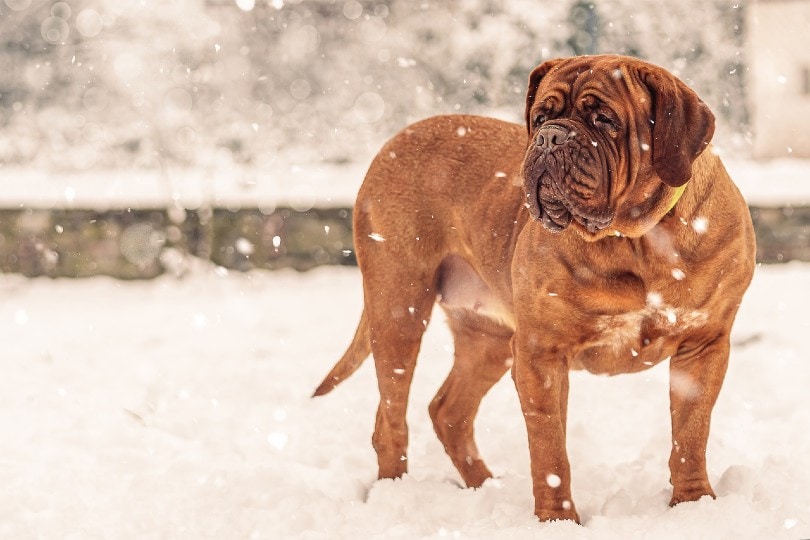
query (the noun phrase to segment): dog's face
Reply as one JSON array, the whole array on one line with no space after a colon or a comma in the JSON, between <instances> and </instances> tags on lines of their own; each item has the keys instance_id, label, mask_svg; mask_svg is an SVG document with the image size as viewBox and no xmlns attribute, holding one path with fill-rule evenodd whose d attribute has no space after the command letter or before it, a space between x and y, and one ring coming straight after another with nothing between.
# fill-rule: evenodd
<instances>
[{"instance_id":1,"label":"dog's face","mask_svg":"<svg viewBox=\"0 0 810 540\"><path fill-rule=\"evenodd\" d=\"M668 209L676 188L690 180L692 163L708 144L714 132L714 117L705 104L685 84L663 69L632 58L606 55L546 61L531 73L526 102L526 119L530 142L522 166L529 213L549 230L560 231L571 225L586 239L595 240L616 232L639 237L652 227Z\"/></svg>"}]
</instances>

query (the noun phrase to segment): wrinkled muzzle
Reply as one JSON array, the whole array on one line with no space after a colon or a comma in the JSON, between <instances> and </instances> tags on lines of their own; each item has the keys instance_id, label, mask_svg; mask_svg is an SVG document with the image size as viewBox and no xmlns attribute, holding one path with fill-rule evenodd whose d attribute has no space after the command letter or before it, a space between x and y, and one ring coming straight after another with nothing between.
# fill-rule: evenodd
<instances>
[{"instance_id":1,"label":"wrinkled muzzle","mask_svg":"<svg viewBox=\"0 0 810 540\"><path fill-rule=\"evenodd\" d=\"M609 209L609 175L601 165L602 161L594 147L590 143L583 145L574 131L565 131L563 137L557 133L561 130L556 126L539 130L527 152L523 167L524 187L528 209L533 218L540 221L546 229L555 232L563 231L574 221L578 222L588 231L593 233L608 228L612 221L612 214Z\"/></svg>"}]
</instances>

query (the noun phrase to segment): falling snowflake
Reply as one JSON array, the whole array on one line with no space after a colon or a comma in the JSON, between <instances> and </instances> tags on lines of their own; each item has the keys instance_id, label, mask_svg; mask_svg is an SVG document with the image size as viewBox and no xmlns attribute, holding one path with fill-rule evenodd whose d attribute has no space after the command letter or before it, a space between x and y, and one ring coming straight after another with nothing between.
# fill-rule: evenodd
<instances>
[{"instance_id":1,"label":"falling snowflake","mask_svg":"<svg viewBox=\"0 0 810 540\"><path fill-rule=\"evenodd\" d=\"M372 232L367 236L371 239L377 242L384 242L385 238L380 234L375 232Z\"/></svg>"},{"instance_id":2,"label":"falling snowflake","mask_svg":"<svg viewBox=\"0 0 810 540\"><path fill-rule=\"evenodd\" d=\"M244 237L241 237L236 240L235 245L237 252L243 255L252 255L255 250L254 244Z\"/></svg>"},{"instance_id":3,"label":"falling snowflake","mask_svg":"<svg viewBox=\"0 0 810 540\"><path fill-rule=\"evenodd\" d=\"M696 217L692 222L692 226L693 230L699 234L704 234L708 229L708 220L704 217Z\"/></svg>"},{"instance_id":4,"label":"falling snowflake","mask_svg":"<svg viewBox=\"0 0 810 540\"><path fill-rule=\"evenodd\" d=\"M267 442L278 451L283 451L287 443L289 438L287 434L283 432L271 432L267 437Z\"/></svg>"}]
</instances>

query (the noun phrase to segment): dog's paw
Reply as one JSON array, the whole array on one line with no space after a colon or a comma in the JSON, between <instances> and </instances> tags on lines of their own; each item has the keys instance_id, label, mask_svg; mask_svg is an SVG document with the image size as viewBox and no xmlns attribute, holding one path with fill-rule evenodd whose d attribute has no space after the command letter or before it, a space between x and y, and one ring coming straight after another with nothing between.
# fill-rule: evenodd
<instances>
[{"instance_id":1,"label":"dog's paw","mask_svg":"<svg viewBox=\"0 0 810 540\"><path fill-rule=\"evenodd\" d=\"M710 485L706 484L705 485L691 486L685 489L675 489L669 504L671 507L684 502L691 502L699 500L704 497L708 496L715 500L716 496Z\"/></svg>"},{"instance_id":2,"label":"dog's paw","mask_svg":"<svg viewBox=\"0 0 810 540\"><path fill-rule=\"evenodd\" d=\"M581 523L579 516L573 505L573 503L566 501L562 508L535 508L535 514L539 520L543 522L554 521L572 521L580 525Z\"/></svg>"}]
</instances>

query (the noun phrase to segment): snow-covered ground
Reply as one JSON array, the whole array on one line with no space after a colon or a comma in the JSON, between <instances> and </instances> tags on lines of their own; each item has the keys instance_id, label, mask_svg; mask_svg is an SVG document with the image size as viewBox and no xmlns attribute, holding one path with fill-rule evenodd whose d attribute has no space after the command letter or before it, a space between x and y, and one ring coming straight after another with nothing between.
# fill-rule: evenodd
<instances>
[{"instance_id":1,"label":"snow-covered ground","mask_svg":"<svg viewBox=\"0 0 810 540\"><path fill-rule=\"evenodd\" d=\"M75 281L0 276L0 341L4 344L0 387L0 538L225 539L276 538L519 538L582 539L672 538L797 539L810 537L810 341L810 264L759 267L737 320L730 370L715 412L709 450L709 471L719 498L669 508L668 468L669 432L666 365L635 375L608 378L572 373L569 437L574 496L584 524L536 522L533 516L525 431L510 378L503 379L484 400L478 424L480 447L499 478L478 490L459 489L459 478L433 434L425 408L451 365L451 339L439 315L426 336L409 410L411 473L400 481L375 481L376 462L370 441L377 395L370 361L332 394L311 400L311 392L348 343L361 308L360 273L354 268L323 268L304 274L283 271L237 274L202 266L186 278L127 283L102 277Z\"/></svg>"}]
</instances>

